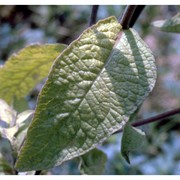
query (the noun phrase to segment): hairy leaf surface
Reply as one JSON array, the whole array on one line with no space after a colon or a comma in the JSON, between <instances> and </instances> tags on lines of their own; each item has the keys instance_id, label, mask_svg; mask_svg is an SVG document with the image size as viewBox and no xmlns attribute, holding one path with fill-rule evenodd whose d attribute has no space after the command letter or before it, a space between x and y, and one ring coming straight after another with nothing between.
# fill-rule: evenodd
<instances>
[{"instance_id":1,"label":"hairy leaf surface","mask_svg":"<svg viewBox=\"0 0 180 180\"><path fill-rule=\"evenodd\" d=\"M1 68L0 69L0 98L4 99L7 103L12 103L14 97L18 98L18 99L27 95L35 86L38 83L43 79L48 76L48 73L55 59L66 47L66 45L62 44L56 44L52 45L52 44L39 45L35 44L37 45L31 45L25 48L16 54L12 55L8 60L5 65Z\"/></svg>"},{"instance_id":2,"label":"hairy leaf surface","mask_svg":"<svg viewBox=\"0 0 180 180\"><path fill-rule=\"evenodd\" d=\"M165 20L161 20L153 22L152 24L156 27L163 31L168 32L180 33L180 13L178 13L178 14L170 19Z\"/></svg>"},{"instance_id":3,"label":"hairy leaf surface","mask_svg":"<svg viewBox=\"0 0 180 180\"><path fill-rule=\"evenodd\" d=\"M54 64L44 87L41 92L34 117L27 134L27 138L17 161L16 168L20 171L47 169L60 164L70 159L84 154L94 148L105 140L114 132L122 128L129 118L135 111L152 89L154 85L156 77L156 68L154 62L155 61L151 51L134 30L132 29L122 31L121 26L114 16L100 21L95 25L84 31L81 36L70 45L59 57Z\"/></svg>"}]
</instances>

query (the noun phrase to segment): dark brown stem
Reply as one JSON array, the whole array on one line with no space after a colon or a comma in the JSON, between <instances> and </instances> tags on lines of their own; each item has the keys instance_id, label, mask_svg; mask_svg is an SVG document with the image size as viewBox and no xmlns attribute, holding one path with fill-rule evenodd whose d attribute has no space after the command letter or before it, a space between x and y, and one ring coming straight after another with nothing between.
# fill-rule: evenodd
<instances>
[{"instance_id":1,"label":"dark brown stem","mask_svg":"<svg viewBox=\"0 0 180 180\"><path fill-rule=\"evenodd\" d=\"M133 27L136 21L145 7L145 5L138 5L134 12L134 13L129 23L129 26L130 28Z\"/></svg>"},{"instance_id":2,"label":"dark brown stem","mask_svg":"<svg viewBox=\"0 0 180 180\"><path fill-rule=\"evenodd\" d=\"M90 26L91 26L96 23L97 15L98 10L99 6L100 5L94 5L93 4L90 18L89 25Z\"/></svg>"},{"instance_id":3,"label":"dark brown stem","mask_svg":"<svg viewBox=\"0 0 180 180\"><path fill-rule=\"evenodd\" d=\"M148 118L140 121L135 122L131 125L135 127L140 126L154 122L158 121L163 120L166 118L170 118L168 117L173 116L180 113L180 108L179 108L169 111L163 113L155 116L153 117Z\"/></svg>"},{"instance_id":4,"label":"dark brown stem","mask_svg":"<svg viewBox=\"0 0 180 180\"><path fill-rule=\"evenodd\" d=\"M132 123L132 126L136 127L140 126L154 122L155 122L167 119L168 118L177 114L180 114L180 108L179 108L169 111L163 113L149 118L142 120ZM114 133L115 134L123 131L121 130Z\"/></svg>"},{"instance_id":5,"label":"dark brown stem","mask_svg":"<svg viewBox=\"0 0 180 180\"><path fill-rule=\"evenodd\" d=\"M134 13L137 7L137 5L130 5L128 6L127 6L121 18L119 19L119 23L122 25L123 29L129 29L129 25L133 16Z\"/></svg>"},{"instance_id":6,"label":"dark brown stem","mask_svg":"<svg viewBox=\"0 0 180 180\"><path fill-rule=\"evenodd\" d=\"M127 29L133 27L136 21L145 7L145 5L131 5L127 6L124 12L120 18L119 21L123 28L123 29Z\"/></svg>"}]
</instances>

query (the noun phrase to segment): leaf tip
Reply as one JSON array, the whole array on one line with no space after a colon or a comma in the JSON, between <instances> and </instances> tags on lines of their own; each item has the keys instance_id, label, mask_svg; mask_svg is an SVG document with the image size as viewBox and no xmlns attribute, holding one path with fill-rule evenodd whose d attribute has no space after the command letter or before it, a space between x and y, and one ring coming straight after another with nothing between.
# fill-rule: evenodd
<instances>
[{"instance_id":1,"label":"leaf tip","mask_svg":"<svg viewBox=\"0 0 180 180\"><path fill-rule=\"evenodd\" d=\"M129 152L122 152L122 155L123 157L129 165L131 164L129 156Z\"/></svg>"}]
</instances>

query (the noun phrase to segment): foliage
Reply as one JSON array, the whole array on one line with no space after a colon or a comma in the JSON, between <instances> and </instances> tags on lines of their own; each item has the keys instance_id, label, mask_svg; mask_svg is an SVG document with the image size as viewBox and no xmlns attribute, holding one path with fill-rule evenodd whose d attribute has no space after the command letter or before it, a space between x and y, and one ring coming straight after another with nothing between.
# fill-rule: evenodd
<instances>
[{"instance_id":1,"label":"foliage","mask_svg":"<svg viewBox=\"0 0 180 180\"><path fill-rule=\"evenodd\" d=\"M159 29L163 31L168 32L180 33L180 13L178 13L178 14L171 18L172 19L165 20L161 20L153 22L153 24L154 26L159 28Z\"/></svg>"},{"instance_id":2,"label":"foliage","mask_svg":"<svg viewBox=\"0 0 180 180\"><path fill-rule=\"evenodd\" d=\"M6 64L1 68L0 69L0 98L2 98L7 101L5 102L12 103L13 103L14 98L20 99L21 98L25 97L34 87L39 82L46 77L53 62L58 55L64 50L66 46L62 44L58 44L50 45L52 44L47 44L45 45L31 45L22 50L17 54L11 56L8 60Z\"/></svg>"},{"instance_id":3,"label":"foliage","mask_svg":"<svg viewBox=\"0 0 180 180\"><path fill-rule=\"evenodd\" d=\"M99 150L95 148L84 155L81 156L80 159L79 167L80 171L82 174L97 175L101 175L103 172L105 168L105 163L106 165L107 158L106 154Z\"/></svg>"},{"instance_id":4,"label":"foliage","mask_svg":"<svg viewBox=\"0 0 180 180\"><path fill-rule=\"evenodd\" d=\"M65 48L65 46L58 47L63 49L56 50L53 53L53 59L50 56L48 57L48 51L50 48L47 47L46 46L50 46L53 47L53 45L45 45L46 50L43 50L43 58L42 59L46 61L47 56L47 62L49 62L45 72L43 68L40 71L38 71L40 69L34 68L37 75L40 76L40 80L33 77L31 79L22 83L24 83L28 85L27 89L22 93L17 94L19 90L23 90L25 86L19 86L19 88L14 89L13 82L16 82L14 80L21 79L22 82L23 68L22 68L25 62L30 62L29 56L38 56L35 54L39 52L39 46L34 45L36 51L29 52L29 48L31 49L31 46L28 47L21 51L19 55L15 57L13 56L9 58L4 67L1 68L0 74L2 72L3 81L0 83L3 85L0 91L1 98L5 99L7 102L14 106L15 110L7 104L5 101L2 100L0 102L3 107L0 109L1 127L1 154L0 154L1 162L0 166L1 171L3 171L3 174L16 174L17 172L15 171L14 164L17 158L17 153L19 153L19 150L22 145L28 129L28 136L32 136L32 143L34 139L33 139L33 135L30 133L34 131L32 134L36 134L34 129L38 129L37 131L39 134L38 138L34 140L37 140L35 145L42 144L38 142L41 138L39 138L42 132L40 129L44 128L44 135L47 135L46 140L50 137L48 132L49 127L52 127L51 123L53 116L57 116L59 114L59 111L53 108L50 108L52 104L64 105L60 107L66 107L65 110L68 110L70 112L69 107L67 108L66 105L71 105L73 107L74 105L72 105L72 97L69 99L70 96L68 95L74 91L72 87L82 88L84 87L83 81L89 81L89 78L95 77L94 80L90 80L93 82L92 85L87 83L86 86L91 88L87 88L89 91L99 90L99 87L98 88L93 85L97 83L102 86L104 91L99 92L95 91L99 96L93 96L89 96L89 93L85 94L83 97L80 97L81 102L87 101L87 99L92 102L88 108L85 108L86 103L76 107L82 116L84 114L86 118L84 118L82 122L78 121L80 119L76 117L76 111L72 111L74 115L72 116L75 121L70 121L70 118L66 121L66 123L60 119L60 126L71 131L71 133L74 129L70 127L80 127L76 125L82 124L82 122L92 122L87 119L91 119L91 109L93 113L95 111L95 119L98 120L99 123L101 113L100 114L97 107L112 107L112 106L106 106L100 102L104 100L103 93L110 93L113 92L118 94L116 88L121 90L122 87L127 87L123 92L121 91L119 98L120 97L125 94L124 93L130 89L130 93L134 89L130 85L124 86L121 80L124 78L127 78L128 82L132 77L125 76L117 82L123 85L121 87L117 88L119 86L113 84L117 81L111 81L113 78L110 78L108 83L113 84L112 90L108 92L106 88L104 90L104 86L102 86L103 81L99 81L99 77L101 77L101 73L104 75L103 72L107 72L108 75L110 74L108 70L112 70L112 75L117 74L117 77L121 75L121 73L118 75L114 69L119 68L119 70L123 70L124 73L129 68L126 69L126 66L129 67L125 63L123 67L122 64L118 65L118 63L113 67L109 66L114 63L111 63L111 58L104 58L104 62L98 67L100 71L94 71L97 70L93 65L91 70L95 73L96 76L93 75L91 77L89 73L88 67L82 66L82 64L73 66L74 63L71 62L77 62L71 57L68 58L72 61L66 66L70 68L65 68L65 64L63 65L62 59L67 55L67 58L75 48L74 44L79 43L79 48L81 45L85 45L78 42L81 42L81 38L83 39L83 34L90 33L93 28L91 28L83 33L78 39L71 44L65 51L56 59L60 52ZM138 59L139 55L143 61L145 59L144 52L148 51L145 53L147 55L149 53L149 56L152 56L151 51L147 50L147 48L134 30L131 29L130 30L123 31L121 29L119 38L116 40L114 39L114 44L111 38L111 41L107 38L109 42L111 42L112 45L108 46L111 47L115 44L117 46L117 50L115 51L113 48L112 53L107 46L108 43L106 43L106 46L100 46L97 44L97 47L94 49L95 51L102 52L100 55L102 56L100 59L106 56L106 51L103 50L105 49L110 51L109 57L112 57L113 54L118 50L119 47L122 52L122 55L124 53L124 56L131 61L133 59L136 62L136 55ZM89 151L91 148L87 148L87 150L83 148L81 153L76 154L77 151L75 148L73 151L76 153L71 156L70 158L82 155L80 158L80 165L79 164L80 172L85 174L100 174L103 172L107 159L104 153L101 151L96 149ZM30 93L34 92L32 90L43 78L45 78L47 75L54 59L56 59L46 83L40 94L36 111L34 116L34 120L32 122L30 128L29 127L34 111L28 110L24 111L26 108L24 105L25 102L23 98ZM130 126L126 125L123 134L121 151L126 154L133 149L140 145L138 143L134 143L136 139L136 136L132 135L129 136L129 133L134 131L134 128L130 128ZM41 156L42 158L46 158L44 160L47 158L51 152L53 156L55 155L55 162L62 156L59 152L59 147L55 147L59 145L55 145L57 142L61 142L58 144L61 145L66 143L66 140L74 138L73 133L69 135L68 131L64 131L67 136L64 136L65 138L61 139L60 141L57 139L57 135L55 139L52 138L52 150L53 148L56 150L54 152L49 149L51 148L47 148L47 155L43 152ZM126 121L132 118L132 115L136 108L138 108L144 100L145 96L147 96L150 90L150 92L153 86L154 80L149 83L150 88L147 86L147 94L145 96L139 95L140 101L138 99L137 102L133 100L132 107L135 107L134 110L130 113L129 110L125 109L129 107L126 105L122 106L123 102L116 99L117 101L115 101L111 104L118 102L119 101L119 107L125 113L129 112L129 114L126 116ZM7 68L9 71L9 74L2 69L5 69L8 63L12 63L14 65L14 60L12 60L14 58L16 59L16 62L21 62L18 60L16 58L21 55L22 52L29 53L28 56L24 56L21 64L16 63L17 67L21 69L15 68L17 73L15 74L13 72L13 68ZM66 77L71 78L71 81L66 84L72 85L69 88L64 85L59 88L59 86L55 83L57 85L53 87L53 90L50 84L53 84L54 82L59 82L65 84L63 74L59 70L64 70L64 74L67 75ZM32 12L38 12L39 15L34 18L34 20L39 18L43 11L38 12L38 9L44 8L44 10L51 9L50 6L31 6L31 10L30 17ZM75 137L83 138L83 137L91 137L92 136L92 128L87 128L87 123L85 125L85 135L81 133ZM110 140L107 138L108 136L120 128L118 128L111 132L111 124L105 133L104 128L102 128L102 132L104 131L104 134L107 140L105 144ZM23 148L20 154L20 158L27 155L24 155L23 150L26 147L30 149L28 151L31 151L31 141L29 140L26 141L25 146L23 145ZM128 173L138 173L140 174L143 173L143 169L140 171L127 172L126 170L130 168L120 160L124 167L124 172L121 171L121 174ZM80 57L76 50L76 55L78 55L81 61L78 62L85 62L83 61L83 57L87 58L87 54L83 56L84 52L90 49L84 49L84 46L82 46L82 52L80 54ZM60 164L58 161L57 163L53 163L50 166L47 159L48 166L44 165L42 168L34 168L39 170L39 169L46 169L56 165ZM76 80L77 76L74 75L74 72L76 72L76 75L78 74L82 76L79 76L82 82L74 81L74 84L72 80L72 76ZM67 12L71 12L71 8L67 6L66 11L67 14L61 15L67 18L70 17L71 13L68 14ZM140 114L143 111L144 116L147 110L143 108L146 107L147 101L146 100L140 111ZM60 131L56 128L51 131L53 134L63 134L63 131ZM145 76L149 76L148 71L149 68L152 68L154 72L154 66L145 66L147 69ZM121 46L123 42L126 42L125 44L129 44L131 47L126 49ZM49 111L43 111L41 108L42 107L41 102L44 102L43 108L47 107L50 108ZM97 39L99 38L99 41L103 42L101 35L97 33L92 33L92 35L97 34ZM103 162L101 163L102 166L95 165L98 163L98 159L94 158L96 154L98 154L99 161ZM58 93L59 90L61 91L60 97L57 98L59 101L53 100L51 96L56 97L59 96ZM49 15L45 16L43 14L44 22L49 18L50 21L51 17ZM95 101L93 100L93 96L97 98L98 106L93 105ZM77 159L69 161L66 164L71 167L71 162L77 162ZM156 131L156 126L152 127L149 135L152 134L151 132ZM63 28L63 24L67 23L67 19L63 22L63 17L60 22ZM140 54L138 55L135 52L138 52L139 49L144 49L142 47L145 48L145 51L140 51ZM8 86L11 87L12 93L8 95L9 88L6 88ZM136 68L130 66L132 68L132 72L136 72ZM97 146L97 144L100 141L97 139L94 143ZM59 8L55 8L52 12L54 13L56 10L59 11ZM60 112L60 118L62 114L67 113L63 111ZM87 111L90 108L90 111L85 113L81 113L85 110ZM81 142L89 143L89 139ZM91 62L91 58L87 62L91 62L91 64L94 64L94 61ZM42 122L44 123L44 126L36 126L37 124L42 125ZM114 118L108 119L108 122L111 122ZM171 122L171 127L167 123L169 129L173 127ZM75 128L77 135L79 133L78 129ZM79 69L83 69L83 73L79 72ZM77 138L75 145L77 145L79 143ZM33 171L25 174L34 174ZM23 160L23 164L28 162L26 160ZM36 59L36 63L39 63L39 59ZM137 65L138 72L141 72L141 68L139 70ZM43 20L40 26L43 27ZM107 77L104 82L108 80L109 76ZM37 159L37 162L39 157L38 155L35 159ZM108 28L109 33L112 30ZM134 44L132 40L134 38L135 39ZM28 74L31 75L31 69ZM118 174L119 172L114 172L114 174ZM75 30L71 27L72 32ZM34 148L34 152L38 149ZM76 16L71 16L72 19ZM86 22L86 17L83 21ZM76 36L76 33L71 33ZM137 45L137 50L134 45ZM25 63L25 68L28 67ZM43 115L43 112L48 115ZM79 27L83 29L81 25ZM96 25L92 27L95 27L99 25ZM50 33L52 37L53 33ZM109 38L111 34L108 34ZM115 56L113 60L117 58ZM41 73L44 73L42 77ZM155 87L155 93L157 91ZM129 144L127 142L133 142ZM90 147L93 143L90 143ZM73 97L77 98L76 95ZM27 19L29 19L29 14ZM53 21L57 23L58 21ZM49 28L54 26L49 26ZM88 36L86 37L88 41ZM155 72L153 77L155 77ZM73 94L78 94L79 92ZM67 101L68 103L63 103ZM29 141L29 146L27 142ZM64 146L64 148L69 146ZM44 171L43 173L48 173ZM59 64L62 65L59 67ZM8 80L11 78L11 81ZM152 107L152 110L155 109ZM173 122L176 124L176 121ZM40 146L39 149L42 149ZM151 154L151 151L148 151ZM131 55L133 58L131 59ZM107 126L107 122L105 121ZM97 134L99 134L97 130ZM152 144L150 149L152 148ZM43 161L39 159L39 161ZM118 165L122 167L122 165ZM50 99L47 101L48 98ZM28 9L29 7L26 7ZM72 20L69 21L72 22ZM48 30L48 28L45 29ZM132 36L129 35L132 34ZM60 42L63 42L60 40ZM120 46L117 45L120 44ZM78 70L76 68L79 68ZM151 95L153 97L153 94ZM117 110L118 108L115 108ZM43 117L45 117L46 120ZM145 147L148 148L148 146Z\"/></svg>"},{"instance_id":5,"label":"foliage","mask_svg":"<svg viewBox=\"0 0 180 180\"><path fill-rule=\"evenodd\" d=\"M145 133L138 129L133 127L129 124L129 121L125 126L123 131L123 135L121 143L121 151L122 155L130 165L129 152L137 150L139 150L142 146L145 140Z\"/></svg>"}]
</instances>

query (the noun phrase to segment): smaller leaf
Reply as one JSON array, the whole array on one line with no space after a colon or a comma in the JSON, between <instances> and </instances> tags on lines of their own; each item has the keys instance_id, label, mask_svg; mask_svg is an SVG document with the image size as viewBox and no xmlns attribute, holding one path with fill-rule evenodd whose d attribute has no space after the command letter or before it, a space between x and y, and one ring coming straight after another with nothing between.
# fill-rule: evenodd
<instances>
[{"instance_id":1,"label":"smaller leaf","mask_svg":"<svg viewBox=\"0 0 180 180\"><path fill-rule=\"evenodd\" d=\"M1 135L0 138L0 160L1 158L1 157L8 162L11 166L12 168L14 164L14 156L13 152L14 154L12 147L10 143L7 139L2 137ZM1 159L0 161L1 163Z\"/></svg>"},{"instance_id":2,"label":"smaller leaf","mask_svg":"<svg viewBox=\"0 0 180 180\"><path fill-rule=\"evenodd\" d=\"M99 175L103 173L107 159L107 157L105 153L100 150L96 149L94 149L90 151L84 155L81 156L80 159L79 169L82 174L97 175Z\"/></svg>"},{"instance_id":3,"label":"smaller leaf","mask_svg":"<svg viewBox=\"0 0 180 180\"><path fill-rule=\"evenodd\" d=\"M0 127L5 128L12 127L15 123L16 115L16 111L11 108L4 100L0 99Z\"/></svg>"},{"instance_id":4,"label":"smaller leaf","mask_svg":"<svg viewBox=\"0 0 180 180\"><path fill-rule=\"evenodd\" d=\"M0 68L0 98L3 98L6 102L11 103L13 103L15 97L18 99L20 99L27 95L40 81L47 77L51 67L54 61L57 57L67 46L63 44L46 44L42 45L38 44L34 44L27 47L23 49L17 54L13 54L8 60L2 68Z\"/></svg>"},{"instance_id":5,"label":"smaller leaf","mask_svg":"<svg viewBox=\"0 0 180 180\"><path fill-rule=\"evenodd\" d=\"M21 128L25 126L27 125L25 124L30 124L26 122L30 120L28 119L31 119L34 112L34 110L27 110L23 112L19 114L18 114L16 122L17 125Z\"/></svg>"},{"instance_id":6,"label":"smaller leaf","mask_svg":"<svg viewBox=\"0 0 180 180\"><path fill-rule=\"evenodd\" d=\"M18 150L20 150L20 148L24 140L27 133L28 128L32 119L32 117L34 113L34 111L32 110L27 110L19 114L16 121L16 125L18 128L18 129L14 135L15 139L14 143L14 147Z\"/></svg>"},{"instance_id":7,"label":"smaller leaf","mask_svg":"<svg viewBox=\"0 0 180 180\"><path fill-rule=\"evenodd\" d=\"M2 157L0 157L0 175L12 175L13 174L13 170L9 163Z\"/></svg>"},{"instance_id":8,"label":"smaller leaf","mask_svg":"<svg viewBox=\"0 0 180 180\"><path fill-rule=\"evenodd\" d=\"M0 132L2 137L7 139L12 143L14 139L16 132L17 134L24 130L29 126L31 119L32 116L34 112L33 110L27 110L23 112L18 115L17 117L15 126L8 128L0 128Z\"/></svg>"},{"instance_id":9,"label":"smaller leaf","mask_svg":"<svg viewBox=\"0 0 180 180\"><path fill-rule=\"evenodd\" d=\"M145 133L139 129L136 128L131 126L129 123L127 123L124 128L121 144L121 153L122 155L130 165L129 152L137 150L141 148L145 141Z\"/></svg>"},{"instance_id":10,"label":"smaller leaf","mask_svg":"<svg viewBox=\"0 0 180 180\"><path fill-rule=\"evenodd\" d=\"M163 31L167 32L180 33L180 13L178 13L178 14L170 19L165 20L161 20L153 22L152 25L158 28Z\"/></svg>"}]
</instances>

